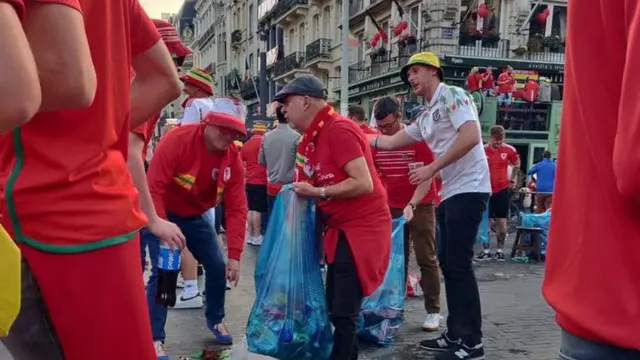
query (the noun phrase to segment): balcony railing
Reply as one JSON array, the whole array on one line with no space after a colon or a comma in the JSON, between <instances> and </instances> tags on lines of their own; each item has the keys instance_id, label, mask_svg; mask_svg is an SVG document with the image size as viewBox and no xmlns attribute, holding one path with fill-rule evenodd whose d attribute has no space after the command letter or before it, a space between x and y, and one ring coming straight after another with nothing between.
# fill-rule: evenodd
<instances>
[{"instance_id":1,"label":"balcony railing","mask_svg":"<svg viewBox=\"0 0 640 360\"><path fill-rule=\"evenodd\" d=\"M303 52L294 52L284 58L285 66L285 72L287 72L291 71L295 69L299 69L303 67L305 63L305 53Z\"/></svg>"},{"instance_id":2,"label":"balcony railing","mask_svg":"<svg viewBox=\"0 0 640 360\"><path fill-rule=\"evenodd\" d=\"M241 87L241 96L245 99L249 99L254 98L257 94L256 90L259 86L259 77L254 75L253 80L250 78L242 82Z\"/></svg>"},{"instance_id":3,"label":"balcony railing","mask_svg":"<svg viewBox=\"0 0 640 360\"><path fill-rule=\"evenodd\" d=\"M474 57L497 58L509 58L509 40L498 40L494 42L489 42L482 40L475 40L471 42L461 40L457 50L457 55Z\"/></svg>"},{"instance_id":4,"label":"balcony railing","mask_svg":"<svg viewBox=\"0 0 640 360\"><path fill-rule=\"evenodd\" d=\"M398 66L402 67L408 63L410 57L414 54L418 52L419 44L409 44L411 45L407 45L399 50L398 61Z\"/></svg>"},{"instance_id":5,"label":"balcony railing","mask_svg":"<svg viewBox=\"0 0 640 360\"><path fill-rule=\"evenodd\" d=\"M538 131L543 132L549 130L549 122L551 111L551 105L547 103L530 103L522 101L515 101L508 107L499 107L497 114L496 124L503 126L506 130L513 131Z\"/></svg>"},{"instance_id":6,"label":"balcony railing","mask_svg":"<svg viewBox=\"0 0 640 360\"><path fill-rule=\"evenodd\" d=\"M285 63L285 59L281 59L281 60L276 61L273 68L274 68L273 73L274 71L274 76L278 76L283 75L286 71Z\"/></svg>"},{"instance_id":7,"label":"balcony railing","mask_svg":"<svg viewBox=\"0 0 640 360\"><path fill-rule=\"evenodd\" d=\"M209 42L213 37L215 34L215 23L212 23L202 35L193 43L193 47L202 50Z\"/></svg>"},{"instance_id":8,"label":"balcony railing","mask_svg":"<svg viewBox=\"0 0 640 360\"><path fill-rule=\"evenodd\" d=\"M276 19L280 17L296 7L302 5L308 5L309 0L279 0L273 11L273 15Z\"/></svg>"},{"instance_id":9,"label":"balcony railing","mask_svg":"<svg viewBox=\"0 0 640 360\"><path fill-rule=\"evenodd\" d=\"M536 61L546 62L559 63L564 63L565 59L565 55L564 51L558 52L545 51L543 52L535 52L525 53L522 58L527 60Z\"/></svg>"},{"instance_id":10,"label":"balcony railing","mask_svg":"<svg viewBox=\"0 0 640 360\"><path fill-rule=\"evenodd\" d=\"M306 46L306 61L309 62L321 58L325 58L329 59L331 56L331 41L332 40L328 39L321 38L314 41L310 44Z\"/></svg>"},{"instance_id":11,"label":"balcony railing","mask_svg":"<svg viewBox=\"0 0 640 360\"><path fill-rule=\"evenodd\" d=\"M349 66L349 74L348 79L350 84L364 80L370 76L370 68L366 66L366 61L361 61Z\"/></svg>"}]
</instances>

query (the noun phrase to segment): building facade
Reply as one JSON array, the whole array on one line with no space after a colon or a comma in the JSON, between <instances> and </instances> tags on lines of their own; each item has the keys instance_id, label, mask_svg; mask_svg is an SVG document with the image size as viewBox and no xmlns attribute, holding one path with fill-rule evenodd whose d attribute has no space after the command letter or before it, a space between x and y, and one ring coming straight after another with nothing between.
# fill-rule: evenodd
<instances>
[{"instance_id":1,"label":"building facade","mask_svg":"<svg viewBox=\"0 0 640 360\"><path fill-rule=\"evenodd\" d=\"M512 66L520 88L526 79L548 78L553 85L552 102L534 104L517 101L508 109L502 108L492 96L482 100L482 125L485 132L494 124L504 125L508 132L508 140L517 147L526 164L536 161L545 148L555 149L557 145L556 135L559 131L564 67L564 41L566 37L567 0L350 0L349 9L350 39L343 39L341 30L342 0L258 0L255 22L262 39L258 48L244 54L263 49L267 55L268 100L282 85L301 74L314 74L324 82L328 89L330 100L337 105L342 91L348 91L349 103L360 103L369 114L376 100L383 95L396 96L406 110L422 102L399 78L399 71L413 53L430 50L440 56L446 83L463 85L471 69L476 66L483 72L492 67L496 78L505 67ZM340 89L340 76L341 56L349 56L348 89ZM348 54L342 54L341 44L347 40L350 45ZM259 63L250 62L257 70L254 75L259 75ZM238 38L237 46L242 47L242 38ZM233 21L242 25L242 19ZM249 23L254 15L250 12ZM254 59L260 58L256 52Z\"/></svg>"}]
</instances>

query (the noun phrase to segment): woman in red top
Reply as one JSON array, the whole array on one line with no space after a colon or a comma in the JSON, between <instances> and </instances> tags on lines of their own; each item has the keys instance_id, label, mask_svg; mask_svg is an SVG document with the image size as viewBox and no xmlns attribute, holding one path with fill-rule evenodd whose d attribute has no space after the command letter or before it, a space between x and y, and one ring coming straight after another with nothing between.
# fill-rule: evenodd
<instances>
[{"instance_id":1,"label":"woman in red top","mask_svg":"<svg viewBox=\"0 0 640 360\"><path fill-rule=\"evenodd\" d=\"M391 230L391 219L385 191L379 179L373 172L375 168L365 135L354 122L339 115L326 102L326 90L320 80L310 74L297 78L288 84L275 96L274 100L283 103L282 110L286 117L298 129L305 132L299 144L296 165L295 190L299 195L317 197L319 207L323 214L324 223L328 228L325 238L325 249L328 265L326 293L332 321L335 328L331 360L348 360L357 359L358 351L356 334L358 317L362 300L373 292L382 282L389 262Z\"/></svg>"},{"instance_id":2,"label":"woman in red top","mask_svg":"<svg viewBox=\"0 0 640 360\"><path fill-rule=\"evenodd\" d=\"M493 96L494 94L495 83L493 74L492 69L491 67L487 67L486 71L482 76L482 90L486 97L487 96Z\"/></svg>"}]
</instances>

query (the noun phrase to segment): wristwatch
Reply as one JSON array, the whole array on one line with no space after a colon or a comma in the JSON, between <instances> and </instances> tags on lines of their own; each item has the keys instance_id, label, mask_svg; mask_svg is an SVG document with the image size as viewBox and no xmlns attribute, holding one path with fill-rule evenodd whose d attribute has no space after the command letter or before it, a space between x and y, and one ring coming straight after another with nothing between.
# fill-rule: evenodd
<instances>
[{"instance_id":1,"label":"wristwatch","mask_svg":"<svg viewBox=\"0 0 640 360\"><path fill-rule=\"evenodd\" d=\"M322 187L320 190L320 196L322 199L326 199L328 198L326 192L327 188L326 187Z\"/></svg>"}]
</instances>

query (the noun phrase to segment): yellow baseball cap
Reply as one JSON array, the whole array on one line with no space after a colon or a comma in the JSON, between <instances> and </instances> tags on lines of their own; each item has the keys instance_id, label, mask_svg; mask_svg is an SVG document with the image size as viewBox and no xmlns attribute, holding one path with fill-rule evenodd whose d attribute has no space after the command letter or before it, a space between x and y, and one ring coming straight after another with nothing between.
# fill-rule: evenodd
<instances>
[{"instance_id":1,"label":"yellow baseball cap","mask_svg":"<svg viewBox=\"0 0 640 360\"><path fill-rule=\"evenodd\" d=\"M411 56L407 64L402 67L400 74L401 79L404 83L409 84L408 77L408 72L410 68L414 65L424 65L433 67L439 70L439 77L442 82L444 79L443 73L440 65L440 61L438 57L434 54L430 52L421 52Z\"/></svg>"}]
</instances>

